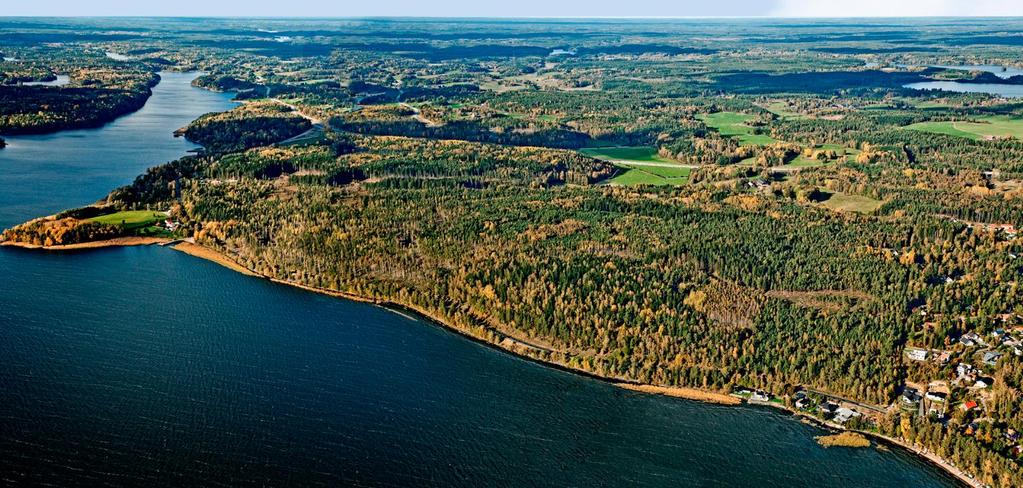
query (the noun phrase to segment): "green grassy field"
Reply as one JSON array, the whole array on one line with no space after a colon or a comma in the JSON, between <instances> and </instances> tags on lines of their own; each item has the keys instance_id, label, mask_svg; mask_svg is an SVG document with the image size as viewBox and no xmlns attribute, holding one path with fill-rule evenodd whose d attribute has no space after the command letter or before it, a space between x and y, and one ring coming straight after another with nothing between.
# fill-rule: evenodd
<instances>
[{"instance_id":1,"label":"green grassy field","mask_svg":"<svg viewBox=\"0 0 1023 488\"><path fill-rule=\"evenodd\" d=\"M742 145L767 145L776 142L776 140L767 135L753 134L753 128L745 124L748 120L753 120L754 116L732 112L718 112L711 114L700 114L699 119L709 126L717 130L723 136L737 138Z\"/></svg>"},{"instance_id":2,"label":"green grassy field","mask_svg":"<svg viewBox=\"0 0 1023 488\"><path fill-rule=\"evenodd\" d=\"M587 156L605 160L618 161L655 162L672 163L673 161L662 157L657 154L657 148L653 146L617 146L613 147L595 147L580 149L580 153Z\"/></svg>"},{"instance_id":3,"label":"green grassy field","mask_svg":"<svg viewBox=\"0 0 1023 488\"><path fill-rule=\"evenodd\" d=\"M783 118L789 118L794 119L807 118L804 115L790 110L785 102L776 101L767 105L765 108L769 111Z\"/></svg>"},{"instance_id":4,"label":"green grassy field","mask_svg":"<svg viewBox=\"0 0 1023 488\"><path fill-rule=\"evenodd\" d=\"M1000 116L978 117L979 122L946 121L940 122L923 122L906 126L907 129L931 133L950 135L975 140L982 140L988 137L1010 137L1023 139L1023 119Z\"/></svg>"},{"instance_id":5,"label":"green grassy field","mask_svg":"<svg viewBox=\"0 0 1023 488\"><path fill-rule=\"evenodd\" d=\"M943 109L951 107L946 103L928 100L924 101L911 101L910 102L915 108L927 110L930 109Z\"/></svg>"},{"instance_id":6,"label":"green grassy field","mask_svg":"<svg viewBox=\"0 0 1023 488\"><path fill-rule=\"evenodd\" d=\"M832 150L839 154L841 158L834 160L829 160L823 161L799 155L791 161L784 165L783 168L807 168L818 167L833 164L837 162L850 161L855 161L855 156L861 152L859 150L847 148L837 144L825 144L816 146L811 149L818 150Z\"/></svg>"},{"instance_id":7,"label":"green grassy field","mask_svg":"<svg viewBox=\"0 0 1023 488\"><path fill-rule=\"evenodd\" d=\"M309 131L303 135L278 144L280 147L301 146L320 143L325 139L325 134L322 128L317 128L317 129Z\"/></svg>"},{"instance_id":8,"label":"green grassy field","mask_svg":"<svg viewBox=\"0 0 1023 488\"><path fill-rule=\"evenodd\" d=\"M822 161L801 156L799 156L781 167L786 168L807 168L823 166L832 163L829 161Z\"/></svg>"},{"instance_id":9,"label":"green grassy field","mask_svg":"<svg viewBox=\"0 0 1023 488\"><path fill-rule=\"evenodd\" d=\"M624 173L610 180L611 184L626 186L649 185L681 185L687 183L691 170L689 167L679 167L675 168L669 167L635 166L631 166L627 164L620 164L619 166L628 170Z\"/></svg>"},{"instance_id":10,"label":"green grassy field","mask_svg":"<svg viewBox=\"0 0 1023 488\"><path fill-rule=\"evenodd\" d=\"M86 220L106 224L121 225L129 229L137 229L151 226L157 222L167 219L167 214L163 212L157 212L144 210L138 211L125 211L96 217Z\"/></svg>"},{"instance_id":11,"label":"green grassy field","mask_svg":"<svg viewBox=\"0 0 1023 488\"><path fill-rule=\"evenodd\" d=\"M881 206L883 202L871 198L858 195L853 195L841 193L831 193L829 197L822 202L824 206L833 210L842 212L845 211L863 213L870 213L875 211Z\"/></svg>"}]
</instances>

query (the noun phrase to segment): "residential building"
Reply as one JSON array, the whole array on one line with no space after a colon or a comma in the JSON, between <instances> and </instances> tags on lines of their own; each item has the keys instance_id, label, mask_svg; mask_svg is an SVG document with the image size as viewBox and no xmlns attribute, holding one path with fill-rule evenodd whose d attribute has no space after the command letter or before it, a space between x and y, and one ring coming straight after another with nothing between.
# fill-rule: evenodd
<instances>
[{"instance_id":1,"label":"residential building","mask_svg":"<svg viewBox=\"0 0 1023 488\"><path fill-rule=\"evenodd\" d=\"M832 420L840 424L843 424L853 418L861 416L860 413L848 408L841 407L836 410L834 419Z\"/></svg>"},{"instance_id":2,"label":"residential building","mask_svg":"<svg viewBox=\"0 0 1023 488\"><path fill-rule=\"evenodd\" d=\"M906 351L907 356L910 360L919 361L926 361L928 355L928 351L924 349L914 348L907 348Z\"/></svg>"}]
</instances>

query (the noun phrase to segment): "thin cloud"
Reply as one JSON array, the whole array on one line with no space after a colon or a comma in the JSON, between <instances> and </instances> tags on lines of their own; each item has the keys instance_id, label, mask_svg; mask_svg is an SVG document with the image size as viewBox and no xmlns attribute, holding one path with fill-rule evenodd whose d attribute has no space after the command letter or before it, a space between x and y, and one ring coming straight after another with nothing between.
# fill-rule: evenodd
<instances>
[{"instance_id":1,"label":"thin cloud","mask_svg":"<svg viewBox=\"0 0 1023 488\"><path fill-rule=\"evenodd\" d=\"M857 0L848 1L796 0L777 0L776 6L770 11L770 16L787 17L896 17L965 16L1018 16L1023 14L1018 3L1014 0Z\"/></svg>"}]
</instances>

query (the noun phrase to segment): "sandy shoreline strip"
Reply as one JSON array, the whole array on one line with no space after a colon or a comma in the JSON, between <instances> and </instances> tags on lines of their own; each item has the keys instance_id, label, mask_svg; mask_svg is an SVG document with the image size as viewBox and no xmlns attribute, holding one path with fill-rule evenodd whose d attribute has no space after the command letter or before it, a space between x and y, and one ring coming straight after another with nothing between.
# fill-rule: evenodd
<instances>
[{"instance_id":1,"label":"sandy shoreline strip","mask_svg":"<svg viewBox=\"0 0 1023 488\"><path fill-rule=\"evenodd\" d=\"M262 276L240 265L223 254L206 247L196 244L188 242L182 242L173 246L171 248L190 255L214 262L237 272L250 276Z\"/></svg>"},{"instance_id":2,"label":"sandy shoreline strip","mask_svg":"<svg viewBox=\"0 0 1023 488\"><path fill-rule=\"evenodd\" d=\"M171 239L155 237L136 237L123 237L105 240L63 245L47 246L18 242L14 242L8 241L0 242L0 246L18 247L28 249L37 249L51 251L86 249L91 249L109 247L134 246L160 244L171 242Z\"/></svg>"},{"instance_id":3,"label":"sandy shoreline strip","mask_svg":"<svg viewBox=\"0 0 1023 488\"><path fill-rule=\"evenodd\" d=\"M642 384L626 383L615 383L615 385L621 388L650 394L654 394L718 404L731 405L738 405L743 402L740 398L725 394L700 390L692 388L680 387L666 387Z\"/></svg>"}]
</instances>

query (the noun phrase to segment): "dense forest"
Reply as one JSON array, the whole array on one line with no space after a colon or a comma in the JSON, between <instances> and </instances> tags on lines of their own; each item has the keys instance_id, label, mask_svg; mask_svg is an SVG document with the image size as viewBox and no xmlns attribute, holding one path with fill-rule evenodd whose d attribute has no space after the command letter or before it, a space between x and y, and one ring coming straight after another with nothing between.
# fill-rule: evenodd
<instances>
[{"instance_id":1,"label":"dense forest","mask_svg":"<svg viewBox=\"0 0 1023 488\"><path fill-rule=\"evenodd\" d=\"M285 140L303 133L311 127L311 121L296 113L288 106L276 102L244 104L237 108L228 112L208 114L200 117L177 133L211 151L228 152L241 150Z\"/></svg>"}]
</instances>

